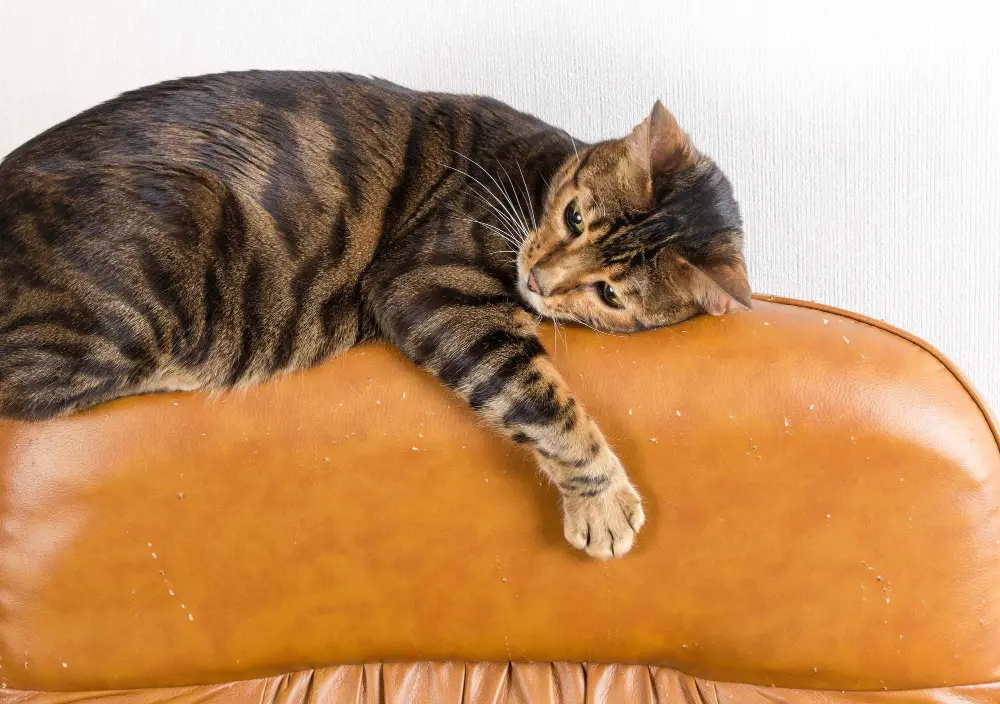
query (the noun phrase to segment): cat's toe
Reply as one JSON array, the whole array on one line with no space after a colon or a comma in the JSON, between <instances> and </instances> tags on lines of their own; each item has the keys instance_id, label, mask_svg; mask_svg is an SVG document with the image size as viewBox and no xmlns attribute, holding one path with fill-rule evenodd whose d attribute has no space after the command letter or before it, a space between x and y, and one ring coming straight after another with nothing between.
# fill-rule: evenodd
<instances>
[{"instance_id":1,"label":"cat's toe","mask_svg":"<svg viewBox=\"0 0 1000 704\"><path fill-rule=\"evenodd\" d=\"M574 547L581 550L586 550L590 541L589 527L581 512L571 512L567 510L564 520L564 538Z\"/></svg>"},{"instance_id":2,"label":"cat's toe","mask_svg":"<svg viewBox=\"0 0 1000 704\"><path fill-rule=\"evenodd\" d=\"M632 549L636 534L645 521L639 496L626 479L619 484L611 487L597 496L567 496L564 500L564 535L570 544L591 556L603 560L624 555Z\"/></svg>"},{"instance_id":3,"label":"cat's toe","mask_svg":"<svg viewBox=\"0 0 1000 704\"><path fill-rule=\"evenodd\" d=\"M646 519L641 504L641 500L636 493L633 505L625 506L625 513L626 519L634 534L638 533L644 524Z\"/></svg>"},{"instance_id":4,"label":"cat's toe","mask_svg":"<svg viewBox=\"0 0 1000 704\"><path fill-rule=\"evenodd\" d=\"M623 555L632 549L636 533L628 526L627 530L623 530L616 535L612 534L614 539L611 545L611 549L612 555L617 556Z\"/></svg>"},{"instance_id":5,"label":"cat's toe","mask_svg":"<svg viewBox=\"0 0 1000 704\"><path fill-rule=\"evenodd\" d=\"M608 530L601 531L600 528L596 528L596 534L592 534L590 543L586 547L587 554L595 558L602 560L610 559L615 554L614 550L615 536Z\"/></svg>"}]
</instances>

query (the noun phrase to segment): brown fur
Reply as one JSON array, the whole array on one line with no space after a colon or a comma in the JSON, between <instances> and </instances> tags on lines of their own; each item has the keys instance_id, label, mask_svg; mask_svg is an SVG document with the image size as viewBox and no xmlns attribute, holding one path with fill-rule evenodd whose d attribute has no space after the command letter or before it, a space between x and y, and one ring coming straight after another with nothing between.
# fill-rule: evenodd
<instances>
[{"instance_id":1,"label":"brown fur","mask_svg":"<svg viewBox=\"0 0 1000 704\"><path fill-rule=\"evenodd\" d=\"M531 448L564 497L566 538L599 558L627 552L644 520L640 500L601 433L543 353L527 311L625 333L673 323L704 311L719 313L749 302L738 212L727 182L712 162L697 153L661 104L628 138L586 146L538 120L487 98L414 92L386 82L339 73L247 72L174 81L129 93L77 116L30 141L0 162L0 415L30 420L74 412L123 396L167 389L223 389L251 384L316 363L367 339L385 338L460 394L491 426ZM575 198L586 224L579 238L567 233L564 208ZM612 283L623 306L610 307L598 292Z\"/></svg>"}]
</instances>

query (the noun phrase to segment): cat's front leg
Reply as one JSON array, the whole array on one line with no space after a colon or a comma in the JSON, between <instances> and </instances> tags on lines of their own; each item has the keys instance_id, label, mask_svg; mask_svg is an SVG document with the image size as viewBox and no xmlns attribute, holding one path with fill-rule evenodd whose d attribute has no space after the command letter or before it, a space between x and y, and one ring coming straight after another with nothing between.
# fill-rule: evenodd
<instances>
[{"instance_id":1,"label":"cat's front leg","mask_svg":"<svg viewBox=\"0 0 1000 704\"><path fill-rule=\"evenodd\" d=\"M385 332L409 358L430 372L464 398L475 411L494 428L533 449L541 468L562 493L564 533L570 544L598 558L619 556L630 550L645 519L640 498L597 425L578 402L549 359L534 330L534 320L510 299L499 282L475 268L422 266L394 276L375 289L373 307Z\"/></svg>"},{"instance_id":2,"label":"cat's front leg","mask_svg":"<svg viewBox=\"0 0 1000 704\"><path fill-rule=\"evenodd\" d=\"M526 373L528 384L516 385L509 391L515 397L501 418L502 427L517 441L531 445L540 467L560 490L562 497L564 535L569 543L595 557L603 559L624 554L632 548L635 537L645 520L640 498L620 462L597 425L572 394L546 356L538 356ZM537 373L541 378L538 384L531 383Z\"/></svg>"},{"instance_id":3,"label":"cat's front leg","mask_svg":"<svg viewBox=\"0 0 1000 704\"><path fill-rule=\"evenodd\" d=\"M558 485L562 494L564 536L571 545L601 559L623 555L632 548L636 535L645 521L640 497L628 478L619 460L603 442L602 456L583 467L574 466L568 470L561 463L540 457L540 466Z\"/></svg>"}]
</instances>

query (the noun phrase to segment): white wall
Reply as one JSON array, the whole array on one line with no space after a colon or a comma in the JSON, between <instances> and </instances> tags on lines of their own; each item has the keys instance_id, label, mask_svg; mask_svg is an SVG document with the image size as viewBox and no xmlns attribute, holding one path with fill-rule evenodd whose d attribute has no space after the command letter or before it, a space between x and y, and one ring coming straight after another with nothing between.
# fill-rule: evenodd
<instances>
[{"instance_id":1,"label":"white wall","mask_svg":"<svg viewBox=\"0 0 1000 704\"><path fill-rule=\"evenodd\" d=\"M704 150L716 157L734 180L748 225L751 273L755 290L825 302L884 319L924 337L954 359L1000 411L1000 52L996 35L1000 22L995 2L843 1L833 3L676 0L669 2L579 0L575 2L438 0L419 2L300 0L93 0L1 0L0 153L5 153L42 129L118 92L170 77L236 68L317 68L377 74L413 87L492 94L589 139L623 134L660 96Z\"/></svg>"}]
</instances>

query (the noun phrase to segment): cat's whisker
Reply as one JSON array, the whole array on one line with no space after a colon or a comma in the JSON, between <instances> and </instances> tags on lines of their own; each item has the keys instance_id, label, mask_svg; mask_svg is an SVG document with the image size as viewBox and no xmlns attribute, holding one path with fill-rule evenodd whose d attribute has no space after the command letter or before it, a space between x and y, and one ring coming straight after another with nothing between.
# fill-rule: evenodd
<instances>
[{"instance_id":1,"label":"cat's whisker","mask_svg":"<svg viewBox=\"0 0 1000 704\"><path fill-rule=\"evenodd\" d=\"M509 197L503 185L495 178L491 172L478 162L463 154L450 148L449 151L466 160L472 165L476 166L482 170L497 187L503 195L507 202L501 201L492 190L492 189L467 171L462 171L450 166L447 167L465 175L473 180L489 193L506 212L513 223L516 224L516 215Z\"/></svg>"},{"instance_id":2,"label":"cat's whisker","mask_svg":"<svg viewBox=\"0 0 1000 704\"><path fill-rule=\"evenodd\" d=\"M509 213L506 206L487 186L470 174L450 166L441 164L443 167L464 175L471 179L481 186L504 210L502 211L488 201L480 191L470 186L470 192L480 198L483 203L501 218L516 229L523 230L526 237L527 232L524 228L523 224L518 223L515 216Z\"/></svg>"},{"instance_id":3,"label":"cat's whisker","mask_svg":"<svg viewBox=\"0 0 1000 704\"><path fill-rule=\"evenodd\" d=\"M504 191L503 186L483 164L473 159L467 155L453 149L449 149L447 150L477 167L486 174L501 191Z\"/></svg>"},{"instance_id":4,"label":"cat's whisker","mask_svg":"<svg viewBox=\"0 0 1000 704\"><path fill-rule=\"evenodd\" d=\"M517 206L518 211L519 211L523 221L527 223L528 219L525 214L521 206L521 202L516 186L503 164L501 162L499 165L511 186ZM529 233L525 232L526 236ZM530 213L530 206L529 211Z\"/></svg>"},{"instance_id":5,"label":"cat's whisker","mask_svg":"<svg viewBox=\"0 0 1000 704\"><path fill-rule=\"evenodd\" d=\"M568 337L565 325L560 326L558 321L553 320L554 328L556 335L561 334L566 351L568 354ZM555 348L555 342L554 345Z\"/></svg>"},{"instance_id":6,"label":"cat's whisker","mask_svg":"<svg viewBox=\"0 0 1000 704\"><path fill-rule=\"evenodd\" d=\"M513 212L514 208L509 195L506 190L487 168L480 163L461 153L450 148L450 151L474 165L480 168L500 190L511 207L511 215L516 220ZM528 234L526 226L522 223L517 223L524 232L526 237ZM487 187L477 180L478 183L485 188ZM471 178L475 179L471 174L467 174ZM488 189L492 193L490 189Z\"/></svg>"},{"instance_id":7,"label":"cat's whisker","mask_svg":"<svg viewBox=\"0 0 1000 704\"><path fill-rule=\"evenodd\" d=\"M497 215L501 224L505 226L512 224L510 218L484 198L478 190L470 186L468 190L475 196L492 212ZM519 246L523 238L516 234L507 230L498 230L506 239L510 237L510 243L515 246ZM453 212L460 212L458 211L453 209Z\"/></svg>"},{"instance_id":8,"label":"cat's whisker","mask_svg":"<svg viewBox=\"0 0 1000 704\"><path fill-rule=\"evenodd\" d=\"M473 218L464 218L464 222L474 223L489 229L504 239L507 244L516 248L520 246L515 236L501 229L489 224Z\"/></svg>"},{"instance_id":9,"label":"cat's whisker","mask_svg":"<svg viewBox=\"0 0 1000 704\"><path fill-rule=\"evenodd\" d=\"M517 248L508 248L510 249L505 249L491 250L486 253L495 254L509 253L512 254L519 254L520 250Z\"/></svg>"},{"instance_id":10,"label":"cat's whisker","mask_svg":"<svg viewBox=\"0 0 1000 704\"><path fill-rule=\"evenodd\" d=\"M517 236L504 229L479 220L474 218L466 217L466 213L452 206L444 206L451 212L458 217L463 222L474 223L489 229L503 239L503 241L513 247L519 247L520 245Z\"/></svg>"},{"instance_id":11,"label":"cat's whisker","mask_svg":"<svg viewBox=\"0 0 1000 704\"><path fill-rule=\"evenodd\" d=\"M571 321L584 326L600 334L615 337L625 337L622 334L601 330L575 316L564 312L563 315Z\"/></svg>"},{"instance_id":12,"label":"cat's whisker","mask_svg":"<svg viewBox=\"0 0 1000 704\"><path fill-rule=\"evenodd\" d=\"M487 185L468 172L438 161L433 162L444 168L465 176L473 181L481 187L503 210L503 213L494 206L488 202L482 192L470 187L470 191L474 194L479 196L484 203L500 216L508 221L516 229L524 229L523 224L518 222L514 213L508 210L507 205L501 200L496 195Z\"/></svg>"},{"instance_id":13,"label":"cat's whisker","mask_svg":"<svg viewBox=\"0 0 1000 704\"><path fill-rule=\"evenodd\" d=\"M537 174L539 175L546 187L545 192L547 193L551 191L551 184L549 180L541 173Z\"/></svg>"},{"instance_id":14,"label":"cat's whisker","mask_svg":"<svg viewBox=\"0 0 1000 704\"><path fill-rule=\"evenodd\" d=\"M502 251L520 252L520 248L518 247L517 243L509 241L510 240L504 240L503 244L507 245L510 248Z\"/></svg>"},{"instance_id":15,"label":"cat's whisker","mask_svg":"<svg viewBox=\"0 0 1000 704\"><path fill-rule=\"evenodd\" d=\"M559 326L559 322L553 319L553 349L554 351L558 349L558 340Z\"/></svg>"},{"instance_id":16,"label":"cat's whisker","mask_svg":"<svg viewBox=\"0 0 1000 704\"><path fill-rule=\"evenodd\" d=\"M499 210L496 206L492 205L481 196L478 190L470 186L470 190L475 194L480 196L480 200L484 202L506 227L511 228L507 232L512 237L519 242L523 240L528 234L519 223L504 211Z\"/></svg>"},{"instance_id":17,"label":"cat's whisker","mask_svg":"<svg viewBox=\"0 0 1000 704\"><path fill-rule=\"evenodd\" d=\"M576 140L571 136L567 133L563 132L569 140L573 149L575 156L577 164L580 164L580 159L576 144Z\"/></svg>"},{"instance_id":18,"label":"cat's whisker","mask_svg":"<svg viewBox=\"0 0 1000 704\"><path fill-rule=\"evenodd\" d=\"M533 230L537 230L538 228L537 222L535 218L533 206L530 196L530 191L526 182L523 172L519 163L515 159L515 164L516 164L521 177L522 183L524 186L525 194L528 204L529 211L531 218Z\"/></svg>"}]
</instances>

